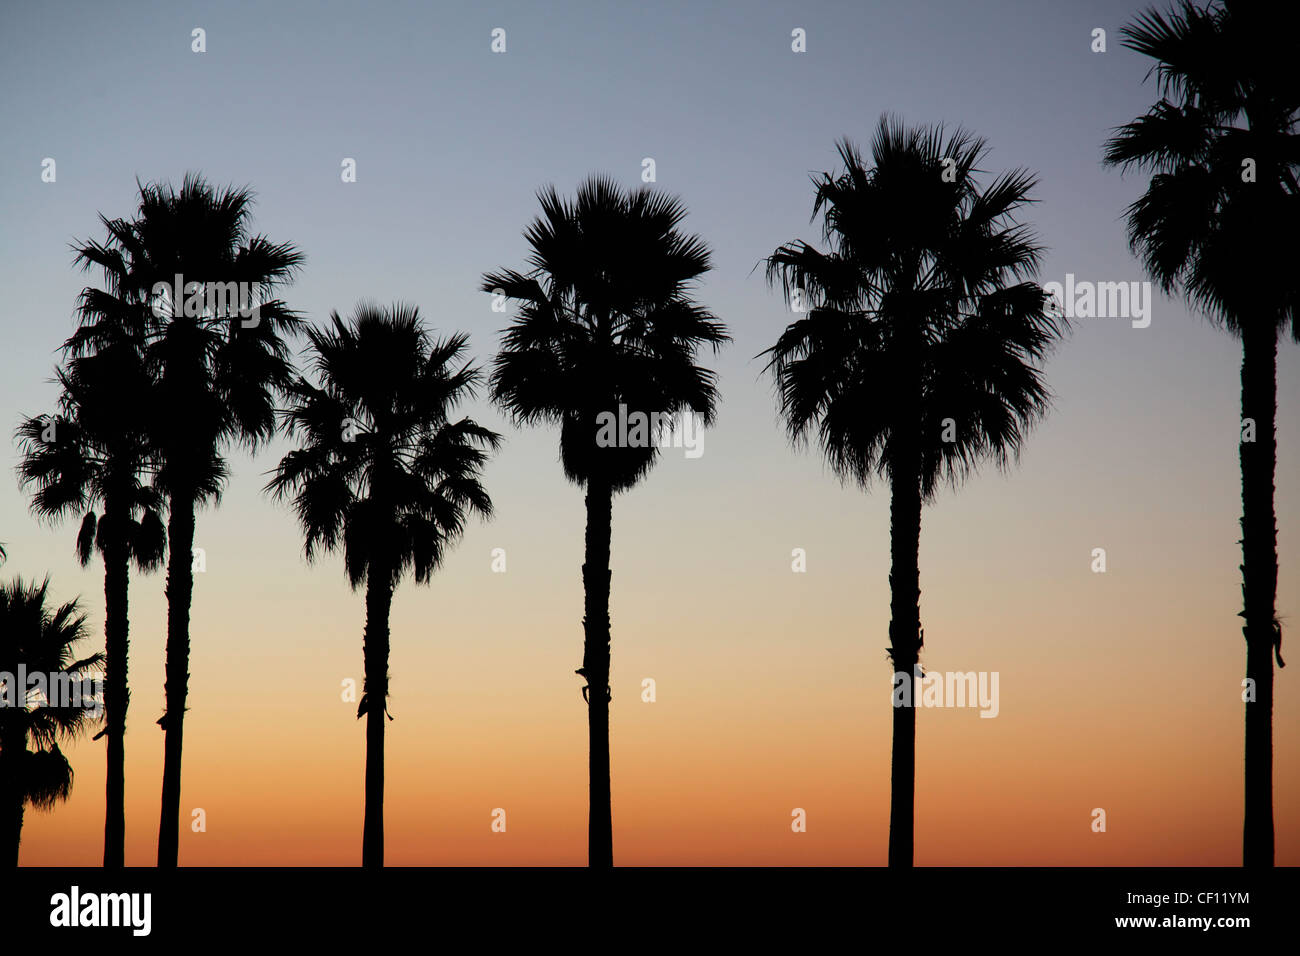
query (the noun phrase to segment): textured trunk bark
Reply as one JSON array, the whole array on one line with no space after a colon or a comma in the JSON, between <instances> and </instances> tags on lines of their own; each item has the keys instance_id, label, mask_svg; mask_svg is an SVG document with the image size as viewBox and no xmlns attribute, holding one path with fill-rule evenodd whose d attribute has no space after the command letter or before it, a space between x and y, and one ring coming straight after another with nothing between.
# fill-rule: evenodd
<instances>
[{"instance_id":1,"label":"textured trunk bark","mask_svg":"<svg viewBox=\"0 0 1300 956\"><path fill-rule=\"evenodd\" d=\"M366 702L366 739L365 792L362 861L363 867L384 867L385 724L390 646L389 618L393 591L391 572L385 567L372 562L367 574L366 619L363 643L364 681L363 691Z\"/></svg>"},{"instance_id":2,"label":"textured trunk bark","mask_svg":"<svg viewBox=\"0 0 1300 956\"><path fill-rule=\"evenodd\" d=\"M191 496L174 496L170 504L168 527L168 545L169 551L166 593L168 604L165 679L165 715L159 722L164 728L164 758L161 811L158 844L158 867L175 868L178 862L183 727L188 691L189 621L193 587L193 544L195 529L195 505Z\"/></svg>"},{"instance_id":3,"label":"textured trunk bark","mask_svg":"<svg viewBox=\"0 0 1300 956\"><path fill-rule=\"evenodd\" d=\"M919 464L910 448L904 457L911 460L899 462L891 472L891 589L890 656L896 673L905 672L910 682L918 664L921 645L919 615L919 542L922 504L918 476ZM888 863L892 868L913 866L916 700L912 697L910 706L893 707L892 738L891 799Z\"/></svg>"},{"instance_id":4,"label":"textured trunk bark","mask_svg":"<svg viewBox=\"0 0 1300 956\"><path fill-rule=\"evenodd\" d=\"M1273 778L1272 753L1273 657L1276 652L1280 663L1280 632L1275 615L1277 574L1276 525L1274 504L1277 334L1271 325L1250 325L1244 331L1241 378L1243 418L1255 421L1255 441L1240 443L1242 483L1242 578L1244 633L1247 646L1246 677L1254 683L1254 700L1245 704L1245 781L1243 843L1243 866L1272 867L1274 862Z\"/></svg>"},{"instance_id":5,"label":"textured trunk bark","mask_svg":"<svg viewBox=\"0 0 1300 956\"><path fill-rule=\"evenodd\" d=\"M579 673L588 680L584 691L587 699L589 727L589 868L612 868L612 816L609 738L610 666L610 548L612 528L612 490L603 479L589 479L586 498L587 517L583 573L584 591L584 646L583 665Z\"/></svg>"},{"instance_id":6,"label":"textured trunk bark","mask_svg":"<svg viewBox=\"0 0 1300 956\"><path fill-rule=\"evenodd\" d=\"M106 654L104 697L105 726L107 739L106 803L103 866L115 868L124 866L125 819L124 814L124 737L129 699L128 677L129 627L128 599L129 581L129 554L123 534L130 515L109 501L105 514L110 523L110 534L105 554Z\"/></svg>"}]
</instances>

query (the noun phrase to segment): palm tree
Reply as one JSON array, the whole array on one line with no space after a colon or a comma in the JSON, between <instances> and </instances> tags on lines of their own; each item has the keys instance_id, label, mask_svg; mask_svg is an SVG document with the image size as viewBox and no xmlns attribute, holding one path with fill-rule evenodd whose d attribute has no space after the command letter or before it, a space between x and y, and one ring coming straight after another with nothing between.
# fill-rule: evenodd
<instances>
[{"instance_id":1,"label":"palm tree","mask_svg":"<svg viewBox=\"0 0 1300 956\"><path fill-rule=\"evenodd\" d=\"M347 322L332 312L330 330L307 330L318 386L300 378L294 383L284 421L288 435L302 438L301 447L286 454L266 488L278 498L290 498L305 532L305 554L310 562L321 552L340 551L353 590L365 583L364 686L356 717L367 716L363 867L382 867L384 862L384 736L389 692L390 610L393 593L407 570L419 584L427 584L463 531L470 513L490 517L494 506L480 481L482 468L501 436L466 417L452 422L451 411L475 395L481 376L477 368L462 360L468 338L462 334L432 340L424 329L417 307L398 304L387 310L361 304Z\"/></svg>"},{"instance_id":2,"label":"palm tree","mask_svg":"<svg viewBox=\"0 0 1300 956\"><path fill-rule=\"evenodd\" d=\"M31 509L42 518L59 519L84 513L76 547L83 567L98 549L104 560L106 679L104 702L108 754L104 859L105 867L124 866L124 738L129 697L127 670L129 639L128 592L130 563L147 572L160 566L166 542L158 494L141 480L148 466L148 446L139 409L147 406L149 382L139 345L123 341L69 362L58 373L60 415L27 418L18 428L22 457L18 470L22 486L35 486Z\"/></svg>"},{"instance_id":3,"label":"palm tree","mask_svg":"<svg viewBox=\"0 0 1300 956\"><path fill-rule=\"evenodd\" d=\"M0 586L0 682L5 685L0 692L0 852L3 865L17 866L25 806L44 811L67 799L72 785L72 769L57 743L73 739L97 720L102 707L94 679L87 673L103 663L102 653L78 660L73 657L73 646L90 636L77 600L52 609L46 605L49 582L27 585L20 578ZM40 674L42 683L36 686L29 678Z\"/></svg>"},{"instance_id":4,"label":"palm tree","mask_svg":"<svg viewBox=\"0 0 1300 956\"><path fill-rule=\"evenodd\" d=\"M133 220L101 220L111 235L106 243L90 242L78 248L78 262L105 270L107 290L86 290L81 307L81 326L69 341L69 352L76 357L121 337L123 328L142 340L152 385L150 404L143 411L155 464L154 486L165 496L168 510L167 621L164 733L164 765L158 848L158 866L177 866L184 719L188 695L189 621L194 581L192 564L197 507L217 502L228 472L224 456L233 444L254 451L274 434L276 396L290 384L293 372L285 339L299 328L302 320L271 292L294 277L304 258L291 244L276 244L251 232L252 194L248 188L213 188L199 175L187 174L179 191L167 184L141 185L138 212ZM163 295L179 275L184 288L180 294ZM243 294L233 298L223 291L235 282Z\"/></svg>"},{"instance_id":5,"label":"palm tree","mask_svg":"<svg viewBox=\"0 0 1300 956\"><path fill-rule=\"evenodd\" d=\"M1243 865L1272 867L1274 858L1272 754L1273 658L1281 668L1281 627L1275 611L1278 567L1274 489L1276 462L1276 374L1278 339L1289 325L1292 337L1300 342L1300 285L1293 276L1300 249L1295 225L1300 219L1300 140L1297 136L1300 91L1293 65L1300 54L1300 14L1293 5L1261 6L1230 1L1199 7L1184 1L1168 15L1149 10L1123 31L1125 46L1153 59L1161 99L1145 114L1119 128L1105 146L1105 163L1152 174L1147 191L1127 209L1129 241L1150 275L1166 293L1180 291L1194 307L1242 342L1241 384L1242 584L1247 687L1245 715Z\"/></svg>"},{"instance_id":6,"label":"palm tree","mask_svg":"<svg viewBox=\"0 0 1300 956\"><path fill-rule=\"evenodd\" d=\"M1036 181L1026 170L1011 170L981 188L976 167L988 151L984 141L959 130L949 136L942 127L909 129L883 116L871 146L871 167L849 141L838 144L844 171L815 177L814 219L821 211L826 252L799 240L781 246L767 260L767 281L810 308L766 351L790 438L802 445L814 431L828 464L840 478L866 488L877 477L890 483L891 544L889 653L896 676L888 864L908 868L913 862L915 722L911 693L923 644L919 604L919 543L922 507L946 484L955 487L985 459L1005 468L1018 455L1028 428L1046 413L1050 397L1033 362L1041 360L1065 326L1043 289L1034 282L1041 251L1029 230L1014 219Z\"/></svg>"},{"instance_id":7,"label":"palm tree","mask_svg":"<svg viewBox=\"0 0 1300 956\"><path fill-rule=\"evenodd\" d=\"M584 649L581 669L589 724L589 866L612 867L612 816L609 760L611 523L613 495L631 488L650 471L659 453L655 443L621 446L600 441L598 420L626 406L629 422L636 413L695 414L711 425L717 398L714 373L695 364L700 346L709 345L716 351L728 339L723 324L693 300L695 281L710 269L710 250L699 237L678 231L687 210L678 199L648 188L627 192L605 177L591 177L579 187L575 202L560 198L553 187L538 193L543 212L524 233L531 248L527 272L508 270L485 275L482 288L519 302L519 316L505 332L491 380L493 398L521 425L559 424L561 461L567 479L586 489L586 526L584 560Z\"/></svg>"}]
</instances>

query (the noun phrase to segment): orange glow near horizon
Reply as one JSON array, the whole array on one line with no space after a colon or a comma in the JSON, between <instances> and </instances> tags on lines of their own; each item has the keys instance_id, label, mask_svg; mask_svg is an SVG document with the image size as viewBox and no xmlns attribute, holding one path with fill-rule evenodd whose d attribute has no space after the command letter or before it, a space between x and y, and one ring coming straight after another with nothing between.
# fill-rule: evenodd
<instances>
[{"instance_id":1,"label":"orange glow near horizon","mask_svg":"<svg viewBox=\"0 0 1300 956\"><path fill-rule=\"evenodd\" d=\"M670 605L636 582L640 560L622 574L615 558L612 742L616 863L628 865L880 865L886 860L890 762L890 671L883 654L887 596L879 580L856 589L848 565L819 577L793 575L778 559L761 593L723 575L715 593ZM922 708L918 716L916 855L917 865L1236 865L1240 849L1242 706L1239 699L1240 648L1213 635L1232 632L1230 619L1180 620L1179 642L1140 649L1138 659L1164 664L1126 672L1116 664L1122 644L1095 638L1101 612L1060 619L1050 587L1019 595L1013 609L984 606L977 589L937 580L923 576L927 664L933 671L998 671L999 715L987 720L974 708ZM578 575L571 568L532 566L522 558L506 575L485 574L461 560L432 589L402 587L393 611L393 720L387 727L387 862L391 865L584 865L586 837L586 727L574 666L580 656ZM342 679L359 677L362 598L341 588L319 601L337 568L297 565L277 580L284 596L248 595L242 605L200 576L196 597L191 711L186 722L181 865L354 865L360 861L364 727L341 694ZM133 632L133 699L128 739L128 865L153 865L163 741L151 723L160 705L160 628ZM21 860L28 865L98 865L102 844L103 751L83 741L70 749L77 775L72 801L50 814L28 813ZM1300 863L1300 839L1293 810L1300 787L1294 703L1280 694L1276 715L1277 863ZM1150 621L1153 613L1134 595L1117 594L1103 618ZM464 550L487 555L492 534L477 528ZM506 586L518 587L530 613L499 597ZM163 608L156 593L132 605L138 615ZM1106 809L1107 833L1091 832L1092 808ZM617 525L616 543L638 534L639 519ZM686 587L691 561L683 559L669 587ZM656 702L641 701L641 679L656 679ZM807 812L807 833L790 831L794 808ZM507 832L490 831L494 809L506 810ZM206 812L206 832L188 827L195 807ZM980 622L963 626L963 605L978 608ZM870 595L870 601L826 603L840 594ZM156 589L158 581L144 578L132 592ZM1014 609L1017 627L1001 626Z\"/></svg>"}]
</instances>

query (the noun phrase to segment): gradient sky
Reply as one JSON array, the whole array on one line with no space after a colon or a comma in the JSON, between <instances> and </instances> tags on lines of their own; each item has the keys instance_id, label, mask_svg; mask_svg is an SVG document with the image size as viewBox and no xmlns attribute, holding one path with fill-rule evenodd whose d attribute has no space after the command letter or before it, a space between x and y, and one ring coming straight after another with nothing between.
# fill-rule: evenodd
<instances>
[{"instance_id":1,"label":"gradient sky","mask_svg":"<svg viewBox=\"0 0 1300 956\"><path fill-rule=\"evenodd\" d=\"M5 4L0 15L0 289L0 404L8 422L53 409L52 370L86 276L71 269L70 241L100 236L96 216L132 213L136 179L178 181L188 169L257 190L256 228L306 252L306 271L284 297L316 322L363 299L414 301L436 331L464 330L486 364L505 320L477 288L483 271L522 265L537 188L552 183L568 193L591 171L637 185L644 156L656 159L657 186L681 196L717 259L699 294L735 337L719 358L721 413L695 461L673 452L614 509L612 747L615 861L624 864L884 864L889 777L888 494L841 487L815 453L788 447L758 355L792 317L754 266L784 240L817 239L808 174L834 168L837 137L867 143L882 112L969 127L990 141L989 170L1025 166L1041 174L1030 219L1049 248L1041 280L1140 281L1121 217L1145 183L1100 167L1101 141L1155 99L1144 60L1118 44L1135 3L899 3L237 3ZM1178 302L1157 297L1149 329L1118 319L1081 320L1046 368L1056 406L1011 473L984 472L925 511L920 554L925 657L929 669L1000 672L1000 716L933 708L918 714L916 863L1234 865L1240 862L1243 643L1239 611L1239 345ZM471 529L430 587L401 586L394 605L386 815L389 864L583 864L586 852L586 714L580 696L582 493L562 479L554 431L520 432L482 401L469 411L509 437L485 477L499 514ZM361 677L362 603L333 557L307 566L294 517L259 491L283 444L236 459L221 507L198 516L207 569L195 582L180 851L181 864L354 864L360 861L364 732L339 684ZM154 862L161 777L164 603L162 574L132 579L127 863ZM0 533L10 555L0 575L51 576L59 599L80 595L101 640L102 566L75 563L76 522L52 529L33 520L12 476L16 451L0 442ZM103 742L72 745L73 798L51 814L28 813L21 860L29 864L98 864L103 853ZM1279 613L1286 627L1300 610L1300 375L1290 342L1279 350ZM1300 699L1291 667L1278 673L1275 719L1277 862L1300 865ZM1108 53L1089 52L1093 28L1107 29ZM506 548L508 572L491 573L491 549ZM1094 547L1107 549L1108 573L1090 572ZM790 572L794 547L807 549L807 574ZM344 157L357 159L357 183L339 181ZM494 27L507 30L507 53L489 51ZM807 810L808 832L790 832L794 807ZM1091 832L1092 808L1107 810L1107 833ZM792 29L807 30L807 53L790 51ZM640 701L642 678L657 680L657 702ZM206 29L207 53L190 52L193 28ZM40 181L43 158L57 160L57 183ZM206 810L206 833L187 827L193 807ZM507 810L506 834L489 830L496 807Z\"/></svg>"}]
</instances>

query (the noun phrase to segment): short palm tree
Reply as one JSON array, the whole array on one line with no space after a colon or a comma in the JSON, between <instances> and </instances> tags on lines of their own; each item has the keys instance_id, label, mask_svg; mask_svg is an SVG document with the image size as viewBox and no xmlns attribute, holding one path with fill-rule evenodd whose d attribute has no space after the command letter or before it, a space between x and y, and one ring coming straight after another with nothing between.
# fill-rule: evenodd
<instances>
[{"instance_id":1,"label":"short palm tree","mask_svg":"<svg viewBox=\"0 0 1300 956\"><path fill-rule=\"evenodd\" d=\"M1281 627L1276 616L1277 557L1274 487L1276 464L1276 375L1278 340L1286 329L1300 342L1300 283L1295 280L1295 264L1300 258L1300 128L1300 85L1294 67L1300 52L1300 14L1293 5L1262 5L1228 0L1200 7L1185 1L1167 15L1152 9L1123 30L1125 46L1153 59L1160 98L1146 114L1117 129L1104 148L1106 163L1151 174L1148 190L1128 208L1128 239L1149 273L1165 292L1181 291L1193 306L1242 342L1241 374L1242 593L1248 691L1245 717L1243 863L1248 866L1274 865L1272 730L1274 658L1281 667Z\"/></svg>"},{"instance_id":2,"label":"short palm tree","mask_svg":"<svg viewBox=\"0 0 1300 956\"><path fill-rule=\"evenodd\" d=\"M538 194L543 213L525 231L531 251L526 272L508 270L484 275L482 290L502 294L520 305L518 317L505 332L491 379L493 399L521 425L559 424L560 455L566 478L586 489L587 520L582 574L585 595L582 675L589 722L589 865L612 867L612 815L609 760L611 523L613 494L632 488L651 468L659 455L656 443L622 446L598 442L598 416L617 413L622 404L629 413L695 414L711 425L717 398L714 373L696 364L699 350L706 345L716 351L728 338L721 322L693 300L695 282L710 268L710 250L699 237L679 230L687 211L680 200L649 188L628 192L602 176L582 183L573 202L562 198L551 188Z\"/></svg>"},{"instance_id":3,"label":"short palm tree","mask_svg":"<svg viewBox=\"0 0 1300 956\"><path fill-rule=\"evenodd\" d=\"M919 543L922 507L945 483L955 486L986 458L1004 467L1017 456L1028 428L1047 411L1049 395L1034 364L1043 357L1064 326L1043 289L1032 281L1041 249L1014 216L1028 200L1035 179L1024 170L1009 171L981 188L975 169L988 150L984 141L959 131L949 136L941 127L912 129L883 117L871 146L871 165L847 140L838 145L844 171L815 177L814 217L823 212L824 252L800 240L779 247L767 261L767 278L806 310L766 353L790 437L799 445L814 433L834 473L867 488L873 478L885 478L891 489L891 543L889 655L907 690L895 696L888 864L908 868L913 862L915 722L911 693L923 642L919 605Z\"/></svg>"},{"instance_id":4,"label":"short palm tree","mask_svg":"<svg viewBox=\"0 0 1300 956\"><path fill-rule=\"evenodd\" d=\"M184 719L186 715L196 509L217 501L227 475L225 456L234 444L254 451L274 434L276 400L294 376L286 339L297 331L302 320L272 293L294 276L304 258L291 244L275 244L251 231L253 197L249 188L213 188L200 176L189 174L178 191L168 184L141 185L138 211L134 219L101 220L110 233L107 242L87 242L78 248L78 262L104 270L107 288L83 293L80 326L68 343L73 356L94 351L123 336L123 329L142 340L151 380L151 400L143 412L155 466L153 485L167 498L167 643L166 647L163 779L157 865L177 866ZM157 285L172 286L177 275L194 290L179 297L159 295ZM244 285L248 295L240 300L213 294L230 282Z\"/></svg>"},{"instance_id":5,"label":"short palm tree","mask_svg":"<svg viewBox=\"0 0 1300 956\"><path fill-rule=\"evenodd\" d=\"M44 811L67 799L72 785L72 769L57 743L73 739L97 721L103 708L92 673L103 664L102 653L76 660L73 647L90 635L76 600L54 608L47 605L49 578L40 584L25 584L20 578L0 586L0 681L6 685L0 692L0 865L17 866L25 806ZM44 685L33 684L31 676L40 675ZM24 675L28 686L18 684Z\"/></svg>"},{"instance_id":6,"label":"short palm tree","mask_svg":"<svg viewBox=\"0 0 1300 956\"><path fill-rule=\"evenodd\" d=\"M305 532L307 560L322 552L341 551L350 585L355 589L365 582L364 685L357 716L367 716L363 867L381 867L384 862L384 739L389 691L390 609L394 591L408 570L417 583L427 584L463 531L469 515L491 516L493 504L480 481L481 471L501 437L467 417L452 421L451 412L475 393L482 374L463 358L468 338L462 334L431 340L415 307L398 304L387 310L362 304L347 322L332 312L330 329L307 331L317 386L300 377L294 384L284 422L288 436L301 438L301 447L286 454L266 488L279 498L290 498Z\"/></svg>"},{"instance_id":7,"label":"short palm tree","mask_svg":"<svg viewBox=\"0 0 1300 956\"><path fill-rule=\"evenodd\" d=\"M84 514L77 540L78 555L84 567L97 549L104 560L106 675L104 700L107 759L104 866L124 866L124 738L128 704L128 592L130 564L148 572L160 566L166 542L158 495L144 480L148 465L148 448L140 409L147 407L149 383L139 345L124 341L68 362L58 373L60 414L25 419L18 429L22 457L18 469L22 485L35 488L31 508L40 517L58 519Z\"/></svg>"}]
</instances>

